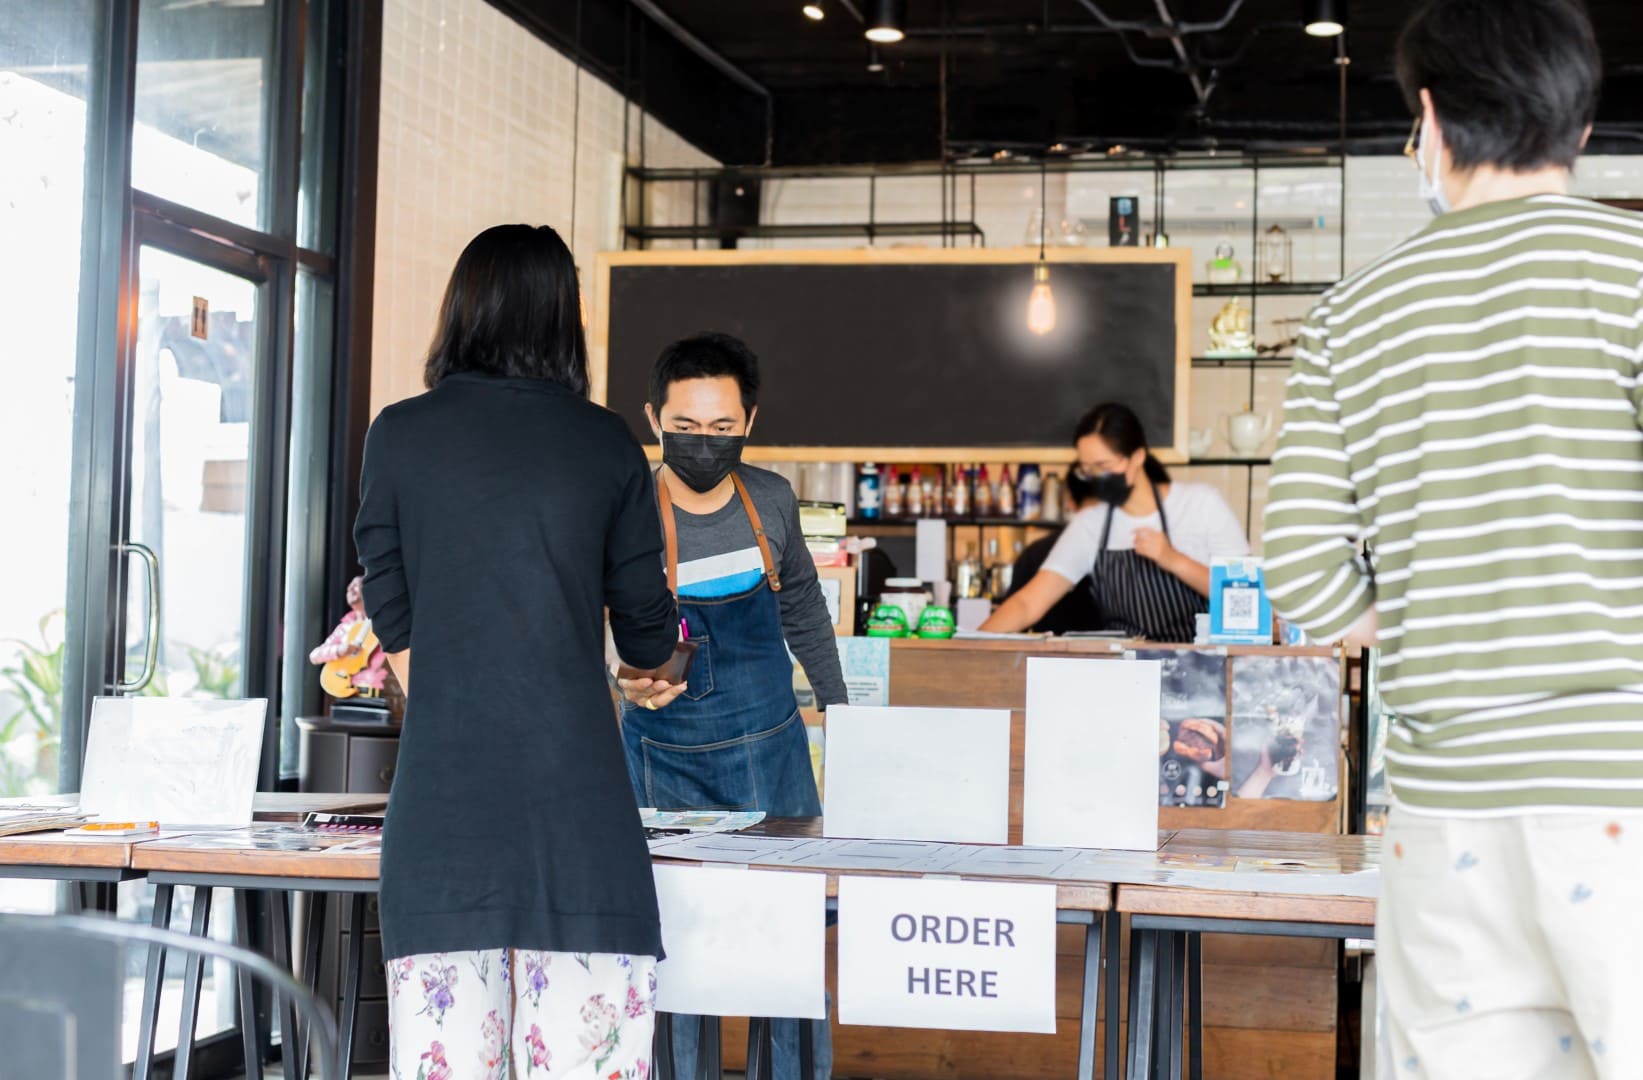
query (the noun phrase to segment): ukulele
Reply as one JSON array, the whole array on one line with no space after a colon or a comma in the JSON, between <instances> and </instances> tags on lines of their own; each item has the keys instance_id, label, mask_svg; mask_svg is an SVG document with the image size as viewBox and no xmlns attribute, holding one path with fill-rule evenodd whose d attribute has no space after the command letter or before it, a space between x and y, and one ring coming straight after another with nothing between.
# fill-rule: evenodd
<instances>
[{"instance_id":1,"label":"ukulele","mask_svg":"<svg viewBox=\"0 0 1643 1080\"><path fill-rule=\"evenodd\" d=\"M349 626L344 641L347 646L358 646L352 652L326 662L323 666L320 678L322 687L326 693L335 698L347 698L361 694L360 689L353 684L352 677L365 668L379 647L379 642L368 619L358 619ZM374 692L368 692L370 696L375 696Z\"/></svg>"}]
</instances>

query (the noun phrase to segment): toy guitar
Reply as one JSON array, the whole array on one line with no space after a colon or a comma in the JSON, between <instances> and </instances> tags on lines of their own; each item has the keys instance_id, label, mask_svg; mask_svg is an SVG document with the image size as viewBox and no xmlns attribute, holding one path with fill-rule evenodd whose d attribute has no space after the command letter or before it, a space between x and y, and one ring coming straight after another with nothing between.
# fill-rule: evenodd
<instances>
[{"instance_id":1,"label":"toy guitar","mask_svg":"<svg viewBox=\"0 0 1643 1080\"><path fill-rule=\"evenodd\" d=\"M358 619L349 626L343 643L352 651L324 663L320 677L322 687L326 693L335 698L346 698L358 695L362 691L352 681L353 677L367 666L380 645L368 619ZM375 696L375 692L367 690L368 695Z\"/></svg>"}]
</instances>

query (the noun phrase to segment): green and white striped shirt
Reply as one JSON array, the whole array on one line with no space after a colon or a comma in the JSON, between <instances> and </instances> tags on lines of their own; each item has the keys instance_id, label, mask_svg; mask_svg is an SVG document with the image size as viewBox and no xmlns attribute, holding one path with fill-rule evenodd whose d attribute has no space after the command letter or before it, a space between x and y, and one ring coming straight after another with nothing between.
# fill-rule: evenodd
<instances>
[{"instance_id":1,"label":"green and white striped shirt","mask_svg":"<svg viewBox=\"0 0 1643 1080\"><path fill-rule=\"evenodd\" d=\"M1268 585L1276 609L1318 638L1337 638L1374 606L1379 618L1383 698L1399 717L1389 732L1386 766L1396 800L1413 811L1449 815L1494 815L1605 807L1643 807L1643 441L1639 371L1643 347L1643 218L1584 200L1549 195L1483 205L1450 214L1325 294L1306 320L1290 379L1263 540ZM1371 552L1373 573L1358 558L1360 540Z\"/></svg>"}]
</instances>

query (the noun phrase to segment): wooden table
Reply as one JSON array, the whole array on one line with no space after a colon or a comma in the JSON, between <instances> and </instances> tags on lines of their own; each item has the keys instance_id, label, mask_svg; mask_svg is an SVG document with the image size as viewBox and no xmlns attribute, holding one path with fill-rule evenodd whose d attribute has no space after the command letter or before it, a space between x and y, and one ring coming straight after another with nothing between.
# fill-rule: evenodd
<instances>
[{"instance_id":1,"label":"wooden table","mask_svg":"<svg viewBox=\"0 0 1643 1080\"><path fill-rule=\"evenodd\" d=\"M43 879L91 885L95 897L84 906L110 914L116 910L115 886L147 876L155 886L153 925L169 928L174 890L179 885L195 888L191 933L202 938L208 933L212 890L220 886L235 889L237 944L249 945L247 889L270 890L275 959L291 970L286 899L292 891L351 894L355 926L361 923L366 896L377 891L377 856L221 848L189 848L185 837L201 830L166 830L147 836L103 838L67 835L57 832L0 837L0 877ZM309 812L370 811L385 807L385 797L330 793L259 793L254 799L254 817L258 823L295 823ZM164 950L149 949L134 1080L153 1076ZM203 978L203 956L193 956L185 969L183 1013L174 1071L187 1076ZM241 1032L246 1044L246 1069L249 1076L260 1077L261 1052L248 976L240 975ZM350 1049L358 1000L359 956L352 956L344 999L347 1027L339 1033L345 1053ZM313 978L325 904L310 904L309 959L303 974ZM78 795L68 794L30 800L35 802L75 805ZM294 1033L299 1030L293 1004L282 1027ZM360 952L361 936L353 935L351 952ZM340 844L358 836L338 835L333 841Z\"/></svg>"},{"instance_id":2,"label":"wooden table","mask_svg":"<svg viewBox=\"0 0 1643 1080\"><path fill-rule=\"evenodd\" d=\"M1370 897L1321 895L1283 891L1283 875L1275 875L1270 891L1218 890L1197 887L1121 884L1117 887L1116 909L1130 916L1131 962L1129 1032L1126 1075L1134 1080L1145 1076L1179 1078L1184 1060L1192 1080L1200 1080L1203 1066L1202 933L1333 939L1374 938L1376 900ZM1289 859L1339 863L1343 875L1365 871L1379 864L1379 837L1202 830L1180 830L1164 845L1165 854L1223 858Z\"/></svg>"}]
</instances>

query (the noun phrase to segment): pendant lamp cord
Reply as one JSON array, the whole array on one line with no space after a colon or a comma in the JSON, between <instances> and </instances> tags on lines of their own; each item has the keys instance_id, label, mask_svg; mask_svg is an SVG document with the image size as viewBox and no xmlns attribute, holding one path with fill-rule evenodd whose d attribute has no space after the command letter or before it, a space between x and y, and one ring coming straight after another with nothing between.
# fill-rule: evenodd
<instances>
[{"instance_id":1,"label":"pendant lamp cord","mask_svg":"<svg viewBox=\"0 0 1643 1080\"><path fill-rule=\"evenodd\" d=\"M1041 159L1041 200L1040 223L1040 248L1039 257L1041 263L1045 257L1045 245L1048 226L1047 219L1047 159Z\"/></svg>"},{"instance_id":2,"label":"pendant lamp cord","mask_svg":"<svg viewBox=\"0 0 1643 1080\"><path fill-rule=\"evenodd\" d=\"M582 73L582 24L583 5L582 0L577 0L575 11L575 71L573 95L573 148L571 178L570 221L570 236L567 246L574 254L576 241L577 197L580 129L579 125L580 77Z\"/></svg>"}]
</instances>

